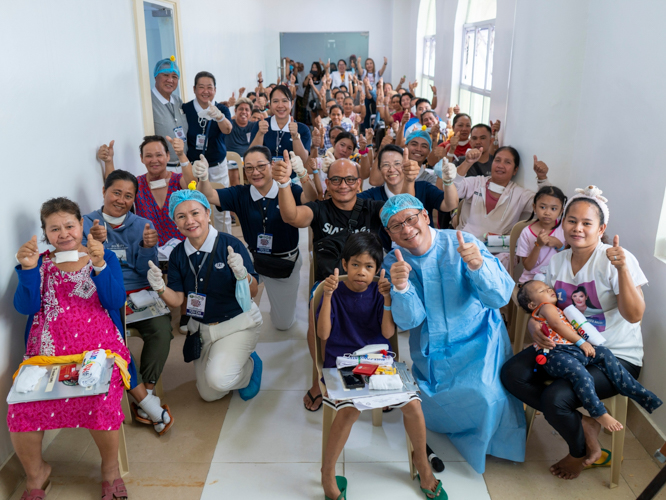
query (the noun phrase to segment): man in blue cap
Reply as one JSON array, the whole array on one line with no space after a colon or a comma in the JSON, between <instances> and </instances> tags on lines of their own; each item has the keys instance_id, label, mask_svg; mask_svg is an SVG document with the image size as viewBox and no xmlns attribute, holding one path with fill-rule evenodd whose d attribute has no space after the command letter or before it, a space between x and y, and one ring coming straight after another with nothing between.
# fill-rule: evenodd
<instances>
[{"instance_id":1,"label":"man in blue cap","mask_svg":"<svg viewBox=\"0 0 666 500\"><path fill-rule=\"evenodd\" d=\"M185 154L187 154L187 138L188 124L182 108L183 103L180 97L174 93L178 86L180 75L180 71L175 61L175 56L158 61L154 69L155 86L152 90L152 103L155 135L173 138L177 137L185 142ZM181 165L170 141L168 141L170 157L167 168L173 172L181 173Z\"/></svg>"},{"instance_id":2,"label":"man in blue cap","mask_svg":"<svg viewBox=\"0 0 666 500\"><path fill-rule=\"evenodd\" d=\"M407 193L389 198L381 212L382 223L397 247L384 258L383 268L390 272L392 311L395 322L401 329L410 330L409 342L413 373L421 391L422 405L427 428L446 434L470 465L479 473L484 473L486 454L514 461L523 461L525 449L525 422L522 404L505 390L500 380L500 368L511 355L511 346L499 309L510 300L514 282L499 261L471 234L450 230L437 230L429 227L429 217L420 201Z\"/></svg>"}]
</instances>

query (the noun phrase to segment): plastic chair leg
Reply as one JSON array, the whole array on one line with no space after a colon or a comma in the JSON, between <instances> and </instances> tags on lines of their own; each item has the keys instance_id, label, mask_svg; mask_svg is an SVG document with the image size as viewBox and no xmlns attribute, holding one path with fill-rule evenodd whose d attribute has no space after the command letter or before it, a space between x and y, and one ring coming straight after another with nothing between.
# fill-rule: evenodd
<instances>
[{"instance_id":1,"label":"plastic chair leg","mask_svg":"<svg viewBox=\"0 0 666 500\"><path fill-rule=\"evenodd\" d=\"M382 408L376 408L372 410L372 422L373 426L380 427L382 426Z\"/></svg>"},{"instance_id":2,"label":"plastic chair leg","mask_svg":"<svg viewBox=\"0 0 666 500\"><path fill-rule=\"evenodd\" d=\"M410 473L410 479L413 481L417 474L417 472L413 462L413 453L414 449L408 434L405 432L406 438L408 458Z\"/></svg>"},{"instance_id":3,"label":"plastic chair leg","mask_svg":"<svg viewBox=\"0 0 666 500\"><path fill-rule=\"evenodd\" d=\"M514 338L513 351L514 355L523 350L525 336L529 319L529 315L521 308L517 308L516 311L515 323Z\"/></svg>"},{"instance_id":4,"label":"plastic chair leg","mask_svg":"<svg viewBox=\"0 0 666 500\"><path fill-rule=\"evenodd\" d=\"M532 428L537 411L537 410L525 404L526 431L526 443L529 438Z\"/></svg>"},{"instance_id":5,"label":"plastic chair leg","mask_svg":"<svg viewBox=\"0 0 666 500\"><path fill-rule=\"evenodd\" d=\"M121 402L121 407L124 414L124 424L128 424L128 425L132 423L132 415L130 407L128 396L128 391L124 390Z\"/></svg>"},{"instance_id":6,"label":"plastic chair leg","mask_svg":"<svg viewBox=\"0 0 666 500\"><path fill-rule=\"evenodd\" d=\"M623 430L612 433L611 452L612 456L611 460L610 481L609 488L616 488L619 484L620 478L624 444L626 426L628 398L624 396L618 395L607 400L610 404L609 413L623 425Z\"/></svg>"},{"instance_id":7,"label":"plastic chair leg","mask_svg":"<svg viewBox=\"0 0 666 500\"><path fill-rule=\"evenodd\" d=\"M128 455L125 436L124 425L125 424L121 424L119 431L119 446L118 450L119 468L121 476L122 478L129 473L129 464Z\"/></svg>"}]
</instances>

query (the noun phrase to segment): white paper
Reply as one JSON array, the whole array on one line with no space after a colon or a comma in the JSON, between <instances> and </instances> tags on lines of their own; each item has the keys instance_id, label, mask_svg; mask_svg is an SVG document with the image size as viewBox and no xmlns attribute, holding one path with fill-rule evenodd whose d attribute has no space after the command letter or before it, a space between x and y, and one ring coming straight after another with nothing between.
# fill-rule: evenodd
<instances>
[{"instance_id":1,"label":"white paper","mask_svg":"<svg viewBox=\"0 0 666 500\"><path fill-rule=\"evenodd\" d=\"M162 246L158 247L158 257L160 261L168 261L171 252L181 241L175 238L172 238Z\"/></svg>"},{"instance_id":2,"label":"white paper","mask_svg":"<svg viewBox=\"0 0 666 500\"><path fill-rule=\"evenodd\" d=\"M414 393L406 393L400 393L377 396L358 398L351 399L354 405L359 411L378 408L383 408L387 406L400 404L409 400L409 399Z\"/></svg>"},{"instance_id":3,"label":"white paper","mask_svg":"<svg viewBox=\"0 0 666 500\"><path fill-rule=\"evenodd\" d=\"M146 307L155 303L155 299L151 293L147 290L143 290L141 291L129 294L130 298L137 308L142 308Z\"/></svg>"},{"instance_id":4,"label":"white paper","mask_svg":"<svg viewBox=\"0 0 666 500\"><path fill-rule=\"evenodd\" d=\"M47 369L40 366L31 365L25 367L21 372L17 378L15 389L20 393L25 393L33 391L43 376L47 373Z\"/></svg>"}]
</instances>

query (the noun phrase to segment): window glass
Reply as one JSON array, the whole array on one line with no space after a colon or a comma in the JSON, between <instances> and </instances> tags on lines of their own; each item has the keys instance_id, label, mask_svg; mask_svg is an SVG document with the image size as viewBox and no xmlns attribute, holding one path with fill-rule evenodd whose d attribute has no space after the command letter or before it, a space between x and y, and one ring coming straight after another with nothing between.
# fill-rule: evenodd
<instances>
[{"instance_id":1,"label":"window glass","mask_svg":"<svg viewBox=\"0 0 666 500\"><path fill-rule=\"evenodd\" d=\"M160 4L144 1L144 14L148 57L149 71L151 82L151 87L154 87L154 68L158 61L176 55L175 32L173 14L173 10ZM180 97L180 84L174 93ZM176 63L181 67L181 61L176 60Z\"/></svg>"}]
</instances>

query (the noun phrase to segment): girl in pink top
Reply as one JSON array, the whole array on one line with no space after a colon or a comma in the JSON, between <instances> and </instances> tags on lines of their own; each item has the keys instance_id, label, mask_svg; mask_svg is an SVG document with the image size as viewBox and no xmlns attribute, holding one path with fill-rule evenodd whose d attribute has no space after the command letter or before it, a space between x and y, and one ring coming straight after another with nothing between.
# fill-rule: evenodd
<instances>
[{"instance_id":1,"label":"girl in pink top","mask_svg":"<svg viewBox=\"0 0 666 500\"><path fill-rule=\"evenodd\" d=\"M552 186L544 186L535 194L533 206L533 216L536 215L536 221L523 229L517 243L516 255L523 258L523 264L524 270L519 280L522 283L533 280L536 274L540 273L542 268L547 267L552 256L564 249L564 236L560 221L563 208L566 204L567 198L559 188Z\"/></svg>"}]
</instances>

